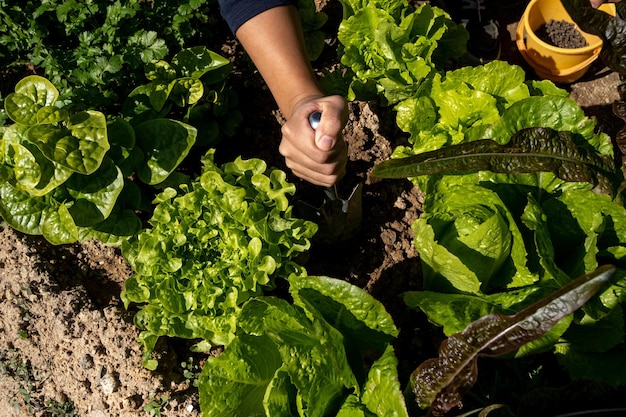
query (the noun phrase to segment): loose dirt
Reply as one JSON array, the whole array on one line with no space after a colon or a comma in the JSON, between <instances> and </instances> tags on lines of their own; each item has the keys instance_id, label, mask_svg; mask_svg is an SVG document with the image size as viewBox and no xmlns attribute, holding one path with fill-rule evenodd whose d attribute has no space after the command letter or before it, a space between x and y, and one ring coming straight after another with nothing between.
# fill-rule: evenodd
<instances>
[{"instance_id":1,"label":"loose dirt","mask_svg":"<svg viewBox=\"0 0 626 417\"><path fill-rule=\"evenodd\" d=\"M536 35L545 42L556 47L569 49L582 48L588 45L587 41L575 25L564 20L550 20L549 22L543 25L537 30Z\"/></svg>"},{"instance_id":2,"label":"loose dirt","mask_svg":"<svg viewBox=\"0 0 626 417\"><path fill-rule=\"evenodd\" d=\"M3 227L0 231L0 416L9 417L70 415L88 417L149 415L148 410L158 410L164 416L199 416L198 396L191 377L183 372L189 367L196 373L203 360L201 355L191 354L187 341L163 340L157 348L165 367L154 373L142 368L138 332L132 322L134 311L125 309L120 300L123 283L133 273L118 250L93 241L65 246L52 246L40 237L24 235ZM419 259L412 243L411 223L420 215L422 196L408 181L379 181L370 176L372 166L388 158L393 148L406 140L405 135L396 128L393 111L370 102L350 103L351 116L344 133L349 146L349 174L344 182L348 188L358 181L364 181L363 208L363 231L352 241L333 248L314 246L306 266L309 273L343 278L367 290L384 303L400 327L410 331L401 333L399 344L409 352L431 353L439 334L429 334L423 318L404 308L398 297L402 291L418 288L420 283ZM281 118L271 97L260 78L247 62L238 44L230 39L217 49L237 62L233 85L238 90L244 122L233 148L220 151L217 156L223 160L236 156L260 157L281 168L283 163L277 155ZM618 76L596 63L583 79L567 87L588 115L597 117L601 128L613 137L624 124L612 114L611 104L617 99ZM507 7L501 15L503 58L524 67L530 77L535 77L515 49L513 35L519 10ZM336 33L338 2L321 2L331 17L326 33ZM319 69L329 67L335 57L336 38L328 38L329 50L315 66ZM293 178L301 193L312 192L311 187ZM415 362L401 363L402 372L410 371Z\"/></svg>"}]
</instances>

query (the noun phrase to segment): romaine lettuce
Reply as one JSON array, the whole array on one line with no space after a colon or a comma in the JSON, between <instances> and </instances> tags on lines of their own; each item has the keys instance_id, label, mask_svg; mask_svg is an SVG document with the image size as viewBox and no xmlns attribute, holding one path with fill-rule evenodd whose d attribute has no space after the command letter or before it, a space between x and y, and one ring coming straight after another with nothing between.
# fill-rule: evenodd
<instances>
[{"instance_id":1,"label":"romaine lettuce","mask_svg":"<svg viewBox=\"0 0 626 417\"><path fill-rule=\"evenodd\" d=\"M200 390L201 408L206 415L235 416L344 416L408 416L397 375L397 361L391 343L398 332L391 318L380 303L361 289L344 281L325 277L309 277L303 278L292 276L290 291L295 303L272 297L255 297L245 303L239 316L237 336L219 357L209 358L202 371Z\"/></svg>"},{"instance_id":2,"label":"romaine lettuce","mask_svg":"<svg viewBox=\"0 0 626 417\"><path fill-rule=\"evenodd\" d=\"M616 277L624 276L625 238L623 222L626 213L615 183L623 179L623 173L614 165L612 144L608 135L597 130L596 121L587 117L579 106L551 82L526 81L520 67L496 61L483 66L465 68L434 75L421 93L398 103L396 107L398 127L410 134L409 145L394 150L393 159L416 155L404 163L397 159L383 168L409 172L408 164L428 166L437 163L435 150L441 150L442 168L410 178L425 194L424 213L414 224L415 242L424 270L424 289L405 295L408 304L424 311L432 322L442 326L448 335L489 313L513 314L549 292L568 284L574 277L591 272L601 264L610 263L618 266ZM563 363L571 364L579 355L602 351L585 343L585 335L608 328L616 337L612 345L602 347L612 352L623 348L623 324L613 319L625 301L622 279L584 306L581 313L562 322L547 336L520 349L518 355L553 348L558 341L566 344L559 349ZM497 143L515 146L525 133L529 141L543 140L539 132L556 132L555 142L548 145L555 155L567 146L572 164L553 163L534 173L516 173L517 161L496 160L496 154L485 149L460 162L468 149L488 145L499 149ZM477 156L485 159L472 171L470 159ZM504 169L489 171L489 163L502 165ZM584 368L573 367L574 375L584 375ZM517 152L528 152L530 162L530 150L520 146ZM613 194L595 194L594 188ZM568 341L574 334L575 344ZM509 161L511 172L505 170ZM568 171L566 176L559 169Z\"/></svg>"},{"instance_id":3,"label":"romaine lettuce","mask_svg":"<svg viewBox=\"0 0 626 417\"><path fill-rule=\"evenodd\" d=\"M465 29L453 22L444 10L424 4L415 9L405 1L367 2L361 3L344 0L344 17L338 31L338 38L344 48L340 54L342 63L353 71L354 77L348 96L350 100L376 97L380 95L388 103L392 104L414 96L427 84L427 80L440 70L448 59L459 57L464 53L468 35Z\"/></svg>"},{"instance_id":4,"label":"romaine lettuce","mask_svg":"<svg viewBox=\"0 0 626 417\"><path fill-rule=\"evenodd\" d=\"M424 204L424 213L414 224L415 244L420 253L420 258L424 266L424 281L425 289L431 291L458 291L474 294L486 294L498 289L515 288L531 284L540 277L530 271L528 265L528 255L522 233L515 217L497 193L481 186L468 184L457 185L441 182L426 197Z\"/></svg>"}]
</instances>

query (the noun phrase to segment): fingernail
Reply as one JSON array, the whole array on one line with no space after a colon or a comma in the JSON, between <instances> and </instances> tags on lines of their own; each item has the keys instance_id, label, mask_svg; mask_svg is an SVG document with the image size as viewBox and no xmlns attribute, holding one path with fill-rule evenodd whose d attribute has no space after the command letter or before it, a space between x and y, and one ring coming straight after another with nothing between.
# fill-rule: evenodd
<instances>
[{"instance_id":1,"label":"fingernail","mask_svg":"<svg viewBox=\"0 0 626 417\"><path fill-rule=\"evenodd\" d=\"M319 139L317 143L318 148L325 151L331 150L333 146L333 139L329 136L325 135L320 138Z\"/></svg>"}]
</instances>

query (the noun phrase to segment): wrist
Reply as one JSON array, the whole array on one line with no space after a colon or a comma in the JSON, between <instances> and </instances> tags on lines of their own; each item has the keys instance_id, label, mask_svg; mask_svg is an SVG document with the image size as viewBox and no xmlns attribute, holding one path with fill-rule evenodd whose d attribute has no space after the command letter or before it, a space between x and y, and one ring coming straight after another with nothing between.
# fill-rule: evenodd
<instances>
[{"instance_id":1,"label":"wrist","mask_svg":"<svg viewBox=\"0 0 626 417\"><path fill-rule=\"evenodd\" d=\"M289 119L294 113L294 111L300 107L305 106L309 103L311 103L312 112L313 110L315 101L325 96L319 89L313 89L308 91L299 93L291 98L288 102L287 106L284 110L282 109L285 118Z\"/></svg>"}]
</instances>

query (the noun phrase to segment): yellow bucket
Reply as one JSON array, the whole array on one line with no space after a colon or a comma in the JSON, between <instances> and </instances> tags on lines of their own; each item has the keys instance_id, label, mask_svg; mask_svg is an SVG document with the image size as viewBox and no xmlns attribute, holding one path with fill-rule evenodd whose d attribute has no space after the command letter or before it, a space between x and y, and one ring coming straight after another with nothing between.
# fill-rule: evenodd
<instances>
[{"instance_id":1,"label":"yellow bucket","mask_svg":"<svg viewBox=\"0 0 626 417\"><path fill-rule=\"evenodd\" d=\"M602 48L602 38L582 31L573 21L565 9L560 0L531 0L518 24L516 38L517 46L526 62L534 69L538 76L560 83L569 83L575 81L584 75L590 66L597 58ZM580 48L560 48L545 42L536 35L536 31L552 20L563 20L574 24L587 41L587 46ZM614 17L616 13L615 4L605 3L598 8Z\"/></svg>"}]
</instances>

